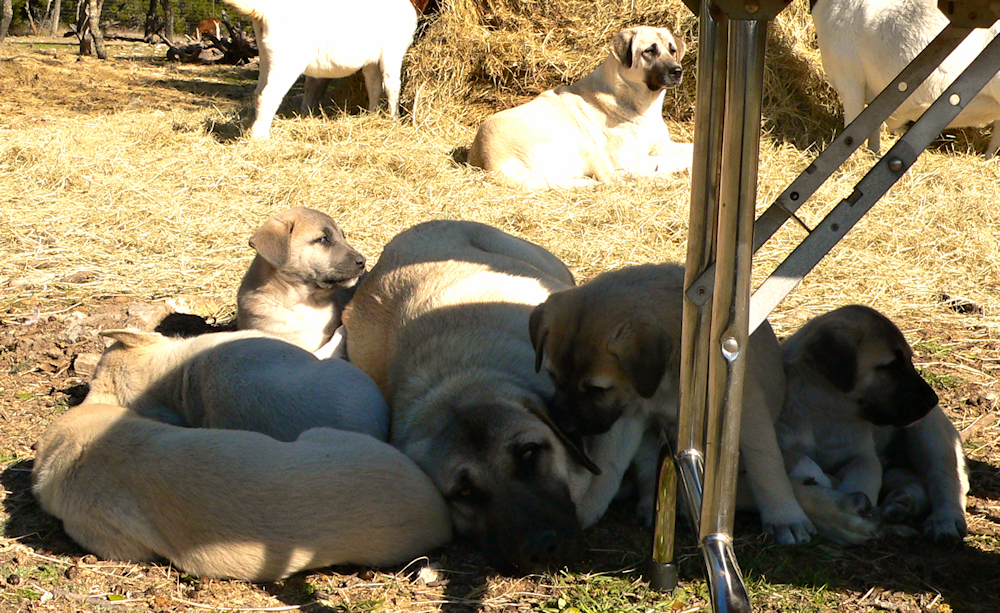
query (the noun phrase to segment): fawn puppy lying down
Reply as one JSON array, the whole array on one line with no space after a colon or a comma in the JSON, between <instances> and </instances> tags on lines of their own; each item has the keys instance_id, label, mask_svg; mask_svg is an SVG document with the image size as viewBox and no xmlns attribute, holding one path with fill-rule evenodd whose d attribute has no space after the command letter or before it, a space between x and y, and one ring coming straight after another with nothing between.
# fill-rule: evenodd
<instances>
[{"instance_id":1,"label":"fawn puppy lying down","mask_svg":"<svg viewBox=\"0 0 1000 613\"><path fill-rule=\"evenodd\" d=\"M406 562L448 542L452 534L448 509L435 486L410 459L394 448L367 435L324 428L310 429L293 442L280 442L260 433L231 430L181 428L141 417L125 408L103 404L82 404L58 419L39 440L32 476L32 491L44 510L62 520L67 533L82 546L104 558L141 562L163 559L193 575L273 582L300 570L338 564L383 566Z\"/></svg>"}]
</instances>

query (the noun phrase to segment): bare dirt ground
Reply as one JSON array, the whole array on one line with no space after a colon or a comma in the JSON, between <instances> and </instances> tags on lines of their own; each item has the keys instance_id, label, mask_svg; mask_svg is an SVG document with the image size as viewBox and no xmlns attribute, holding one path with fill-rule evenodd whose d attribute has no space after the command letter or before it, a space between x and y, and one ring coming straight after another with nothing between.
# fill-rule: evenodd
<instances>
[{"instance_id":1,"label":"bare dirt ground","mask_svg":"<svg viewBox=\"0 0 1000 613\"><path fill-rule=\"evenodd\" d=\"M680 530L681 587L670 597L651 593L639 575L651 542L651 531L636 525L626 500L587 534L589 550L584 559L566 570L524 577L498 577L477 554L460 542L404 569L335 568L300 574L281 582L260 585L193 578L163 565L100 561L79 548L62 532L59 522L41 511L30 494L31 447L52 420L82 398L93 362L104 346L97 331L127 325L151 329L173 310L199 317L169 316L165 325L185 330L226 322L234 306L210 291L166 298L86 290L93 279L86 274L60 276L53 283L73 288L54 297L21 290L16 277L0 278L0 523L0 611L119 611L304 610L312 612L386 611L493 611L526 610L573 613L580 611L704 611L707 595L700 556L687 529ZM1000 462L997 378L1000 374L1000 337L975 308L948 311L947 316L919 319L907 308L893 315L915 345L917 360L940 396L943 408L962 431L970 461L969 536L960 545L931 545L919 538L892 536L864 546L842 547L819 541L797 548L782 548L762 538L756 516L740 516L736 532L737 553L758 611L952 611L994 613L1000 610ZM103 65L87 58L78 63L71 50L38 48L5 52L0 65L0 128L10 130L67 117L91 118L133 108L204 111L206 127L218 114L220 128L203 127L219 140L239 133L231 117L251 91L256 74L252 67L234 77L234 68L166 66L150 59L118 59ZM12 256L13 243L0 236L0 258ZM47 263L37 261L30 272L46 271ZM218 312L220 321L204 315Z\"/></svg>"}]
</instances>

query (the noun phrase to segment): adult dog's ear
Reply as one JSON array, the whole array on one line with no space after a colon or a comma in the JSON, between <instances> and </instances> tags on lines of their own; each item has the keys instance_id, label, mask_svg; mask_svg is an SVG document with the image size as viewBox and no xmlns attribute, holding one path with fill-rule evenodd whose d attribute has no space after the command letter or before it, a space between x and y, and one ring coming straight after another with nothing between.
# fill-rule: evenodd
<instances>
[{"instance_id":1,"label":"adult dog's ear","mask_svg":"<svg viewBox=\"0 0 1000 613\"><path fill-rule=\"evenodd\" d=\"M632 44L636 34L636 31L633 27L622 31L615 35L611 43L611 53L617 58L624 68L631 68L633 64Z\"/></svg>"},{"instance_id":2,"label":"adult dog's ear","mask_svg":"<svg viewBox=\"0 0 1000 613\"><path fill-rule=\"evenodd\" d=\"M586 454L583 450L581 442L572 439L555 424L544 405L532 398L523 398L523 404L527 409L549 427L563 444L571 456L575 460L593 474L596 475L601 475L601 470Z\"/></svg>"},{"instance_id":3,"label":"adult dog's ear","mask_svg":"<svg viewBox=\"0 0 1000 613\"><path fill-rule=\"evenodd\" d=\"M289 254L289 248L290 238L295 225L293 220L284 222L272 217L259 227L249 241L249 245L270 264L276 268L281 268L287 261Z\"/></svg>"},{"instance_id":4,"label":"adult dog's ear","mask_svg":"<svg viewBox=\"0 0 1000 613\"><path fill-rule=\"evenodd\" d=\"M676 47L676 52L674 55L675 59L679 62L683 57L686 51L686 45L682 38L678 36L671 34L675 43Z\"/></svg>"},{"instance_id":5,"label":"adult dog's ear","mask_svg":"<svg viewBox=\"0 0 1000 613\"><path fill-rule=\"evenodd\" d=\"M649 398L654 395L666 372L672 351L673 340L660 326L640 321L626 321L616 330L608 344L608 351L617 358L637 393L644 398Z\"/></svg>"},{"instance_id":6,"label":"adult dog's ear","mask_svg":"<svg viewBox=\"0 0 1000 613\"><path fill-rule=\"evenodd\" d=\"M840 391L846 393L851 391L857 383L857 371L858 365L856 345L839 333L847 330L832 331L828 329L823 329L814 336L807 344L803 353L805 361L818 373Z\"/></svg>"},{"instance_id":7,"label":"adult dog's ear","mask_svg":"<svg viewBox=\"0 0 1000 613\"><path fill-rule=\"evenodd\" d=\"M544 346L548 334L549 324L546 317L545 309L547 301L536 306L531 313L529 321L529 332L531 341L536 353L535 358L535 371L539 372L543 363L544 355Z\"/></svg>"}]
</instances>

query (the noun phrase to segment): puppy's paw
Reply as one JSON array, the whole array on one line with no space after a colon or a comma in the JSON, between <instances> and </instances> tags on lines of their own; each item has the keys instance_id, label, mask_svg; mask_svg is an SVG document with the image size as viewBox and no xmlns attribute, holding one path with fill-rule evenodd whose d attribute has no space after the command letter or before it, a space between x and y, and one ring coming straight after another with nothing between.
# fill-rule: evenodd
<instances>
[{"instance_id":1,"label":"puppy's paw","mask_svg":"<svg viewBox=\"0 0 1000 613\"><path fill-rule=\"evenodd\" d=\"M881 517L872 506L867 496L859 492L845 494L833 489L817 485L808 485L800 482L793 484L796 496L803 509L815 526L819 534L834 542L842 544L859 544L878 537L881 532Z\"/></svg>"},{"instance_id":2,"label":"puppy's paw","mask_svg":"<svg viewBox=\"0 0 1000 613\"><path fill-rule=\"evenodd\" d=\"M967 525L964 513L959 515L949 512L936 511L929 516L924 522L923 531L925 537L936 543L946 543L959 541L967 535Z\"/></svg>"},{"instance_id":3,"label":"puppy's paw","mask_svg":"<svg viewBox=\"0 0 1000 613\"><path fill-rule=\"evenodd\" d=\"M815 526L807 518L805 521L800 523L784 524L776 524L764 523L765 532L771 536L779 543L785 545L794 545L806 543L810 541L812 537L817 531Z\"/></svg>"},{"instance_id":4,"label":"puppy's paw","mask_svg":"<svg viewBox=\"0 0 1000 613\"><path fill-rule=\"evenodd\" d=\"M912 482L888 492L879 507L883 518L887 523L901 523L924 516L929 511L929 501L924 488L919 482Z\"/></svg>"}]
</instances>

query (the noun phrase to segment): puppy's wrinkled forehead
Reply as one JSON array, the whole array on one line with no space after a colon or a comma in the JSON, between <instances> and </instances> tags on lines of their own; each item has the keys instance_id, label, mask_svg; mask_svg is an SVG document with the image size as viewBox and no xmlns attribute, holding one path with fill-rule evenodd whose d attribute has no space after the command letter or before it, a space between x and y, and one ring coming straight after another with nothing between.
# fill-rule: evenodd
<instances>
[{"instance_id":1,"label":"puppy's wrinkled forehead","mask_svg":"<svg viewBox=\"0 0 1000 613\"><path fill-rule=\"evenodd\" d=\"M678 46L673 35L666 28L639 28L633 40L633 52L638 55L644 50L655 44L659 46L661 54L677 55Z\"/></svg>"}]
</instances>

